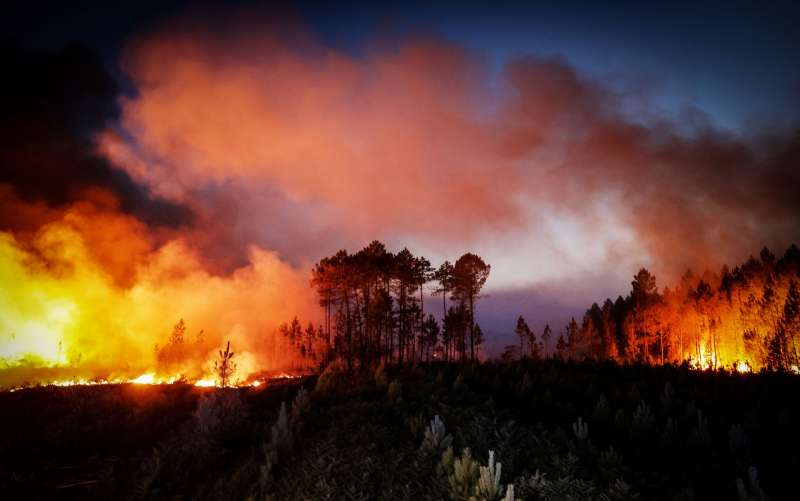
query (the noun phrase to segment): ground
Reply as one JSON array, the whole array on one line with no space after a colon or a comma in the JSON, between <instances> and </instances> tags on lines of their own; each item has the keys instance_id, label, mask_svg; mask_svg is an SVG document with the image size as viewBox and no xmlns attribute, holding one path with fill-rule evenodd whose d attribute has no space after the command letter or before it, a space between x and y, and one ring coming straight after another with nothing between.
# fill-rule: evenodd
<instances>
[{"instance_id":1,"label":"ground","mask_svg":"<svg viewBox=\"0 0 800 501\"><path fill-rule=\"evenodd\" d=\"M500 499L512 482L516 499L735 499L743 494L744 499L791 499L800 462L800 377L784 374L746 374L693 371L686 367L619 366L607 363L571 363L549 360L473 366L440 364L364 370L355 375L329 369L319 377L273 381L261 387L223 390L182 385L118 385L79 387L41 387L0 394L0 498L7 499L469 499ZM479 488L480 467L488 467L489 450L502 465L496 494ZM430 423L438 415L444 428ZM470 448L471 460L465 460L464 449ZM458 474L472 461L474 468Z\"/></svg>"}]
</instances>

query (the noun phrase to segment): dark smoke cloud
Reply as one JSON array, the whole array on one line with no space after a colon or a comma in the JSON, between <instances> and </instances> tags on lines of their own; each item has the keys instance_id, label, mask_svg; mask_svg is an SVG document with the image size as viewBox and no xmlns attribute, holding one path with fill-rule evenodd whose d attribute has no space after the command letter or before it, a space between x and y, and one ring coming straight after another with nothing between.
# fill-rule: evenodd
<instances>
[{"instance_id":1,"label":"dark smoke cloud","mask_svg":"<svg viewBox=\"0 0 800 501\"><path fill-rule=\"evenodd\" d=\"M119 87L93 53L85 47L74 45L55 53L26 49L7 41L0 49L5 75L0 82L0 182L10 186L14 194L28 202L41 202L52 207L59 207L83 198L87 189L103 189L113 194L119 202L121 210L136 216L148 224L178 226L191 221L191 212L185 207L152 196L146 188L134 182L127 173L110 165L108 160L97 154L92 136L113 122L118 116L117 102ZM25 222L0 213L0 229L12 229Z\"/></svg>"}]
</instances>

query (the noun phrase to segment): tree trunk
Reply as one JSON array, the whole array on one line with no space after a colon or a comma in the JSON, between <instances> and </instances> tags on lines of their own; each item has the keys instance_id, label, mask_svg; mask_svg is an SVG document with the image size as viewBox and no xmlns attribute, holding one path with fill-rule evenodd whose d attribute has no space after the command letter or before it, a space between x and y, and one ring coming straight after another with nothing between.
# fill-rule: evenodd
<instances>
[{"instance_id":1,"label":"tree trunk","mask_svg":"<svg viewBox=\"0 0 800 501\"><path fill-rule=\"evenodd\" d=\"M470 320L470 345L471 361L474 362L475 360L474 337L474 295L470 294L470 312L469 316Z\"/></svg>"},{"instance_id":2,"label":"tree trunk","mask_svg":"<svg viewBox=\"0 0 800 501\"><path fill-rule=\"evenodd\" d=\"M352 330L350 310L349 299L349 291L345 290L345 306L346 310L345 329L345 334L347 349L348 370L352 371L353 366L352 351Z\"/></svg>"}]
</instances>

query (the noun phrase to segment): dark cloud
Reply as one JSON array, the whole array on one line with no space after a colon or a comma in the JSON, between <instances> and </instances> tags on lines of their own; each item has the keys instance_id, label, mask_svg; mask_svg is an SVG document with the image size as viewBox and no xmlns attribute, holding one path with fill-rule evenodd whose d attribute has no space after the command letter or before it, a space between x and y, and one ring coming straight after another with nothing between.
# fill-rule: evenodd
<instances>
[{"instance_id":1,"label":"dark cloud","mask_svg":"<svg viewBox=\"0 0 800 501\"><path fill-rule=\"evenodd\" d=\"M99 188L109 191L118 199L121 209L151 224L175 226L190 221L191 213L184 207L151 196L146 188L136 184L127 173L111 166L107 160L96 153L93 135L108 126L117 116L118 86L92 51L76 44L54 53L25 49L14 43L5 43L0 50L5 76L0 82L0 182L11 186L16 195L29 202L43 202L50 206L60 206L83 198L85 190ZM14 228L15 221L1 220L3 228Z\"/></svg>"}]
</instances>

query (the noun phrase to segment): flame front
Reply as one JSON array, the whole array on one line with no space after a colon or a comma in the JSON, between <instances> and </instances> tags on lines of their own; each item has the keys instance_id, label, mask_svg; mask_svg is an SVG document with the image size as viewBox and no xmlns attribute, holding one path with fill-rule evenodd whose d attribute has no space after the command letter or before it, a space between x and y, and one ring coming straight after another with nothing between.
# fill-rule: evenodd
<instances>
[{"instance_id":1,"label":"flame front","mask_svg":"<svg viewBox=\"0 0 800 501\"><path fill-rule=\"evenodd\" d=\"M13 387L24 383L105 381L151 384L182 379L202 385L213 385L213 361L220 346L229 340L236 353L237 381L249 381L257 371L285 369L296 365L296 355L274 331L278 324L295 315L313 319L318 312L304 275L279 260L273 253L252 247L249 264L223 276L209 273L184 239L177 237L155 246L139 221L111 210L87 204L76 204L29 236L0 231L0 369L0 387ZM180 351L166 361L157 358L158 347L167 343L174 325L183 317L188 330ZM107 234L117 235L109 241L98 240L94 226L100 218Z\"/></svg>"}]
</instances>

